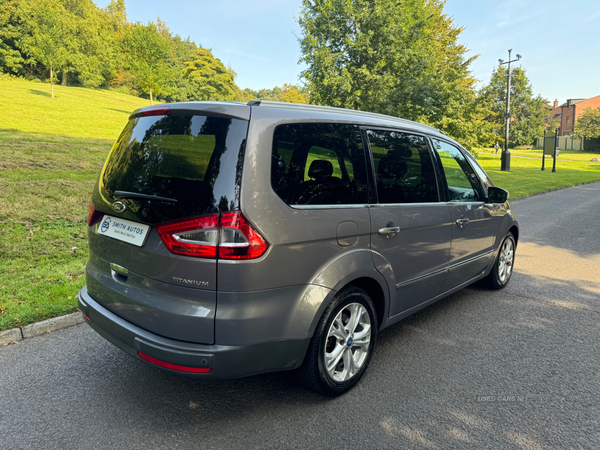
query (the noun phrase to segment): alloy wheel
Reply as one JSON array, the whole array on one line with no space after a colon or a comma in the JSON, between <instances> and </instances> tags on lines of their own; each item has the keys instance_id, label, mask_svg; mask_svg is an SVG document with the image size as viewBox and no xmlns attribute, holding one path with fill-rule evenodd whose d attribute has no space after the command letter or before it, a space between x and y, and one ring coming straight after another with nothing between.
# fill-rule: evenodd
<instances>
[{"instance_id":1,"label":"alloy wheel","mask_svg":"<svg viewBox=\"0 0 600 450\"><path fill-rule=\"evenodd\" d=\"M358 373L367 360L371 338L371 320L367 310L361 303L350 303L338 312L328 331L324 351L324 359L327 372L331 379L337 382L343 382L349 380Z\"/></svg>"},{"instance_id":2,"label":"alloy wheel","mask_svg":"<svg viewBox=\"0 0 600 450\"><path fill-rule=\"evenodd\" d=\"M514 252L514 245L512 239L506 239L502 247L499 258L498 271L498 278L503 284L507 282L510 277L513 268Z\"/></svg>"}]
</instances>

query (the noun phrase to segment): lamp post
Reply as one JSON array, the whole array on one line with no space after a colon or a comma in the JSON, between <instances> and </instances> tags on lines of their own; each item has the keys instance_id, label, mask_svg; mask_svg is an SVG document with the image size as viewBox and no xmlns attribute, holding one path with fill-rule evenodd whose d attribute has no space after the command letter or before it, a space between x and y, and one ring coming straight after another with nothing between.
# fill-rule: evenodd
<instances>
[{"instance_id":1,"label":"lamp post","mask_svg":"<svg viewBox=\"0 0 600 450\"><path fill-rule=\"evenodd\" d=\"M521 59L521 55L517 54L517 58L513 60L510 59L511 55L512 49L508 50L509 57L507 62L499 58L499 65L507 64L508 71L507 80L506 114L505 137L505 147L502 153L501 158L501 171L510 171L510 153L508 149L509 134L510 114L510 99L511 77L511 71L510 64L517 61Z\"/></svg>"}]
</instances>

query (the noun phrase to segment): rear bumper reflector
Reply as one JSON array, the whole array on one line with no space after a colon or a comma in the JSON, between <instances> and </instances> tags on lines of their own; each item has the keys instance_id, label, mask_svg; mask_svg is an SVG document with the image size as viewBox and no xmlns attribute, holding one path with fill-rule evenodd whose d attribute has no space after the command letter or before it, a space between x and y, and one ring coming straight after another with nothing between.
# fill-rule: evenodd
<instances>
[{"instance_id":1,"label":"rear bumper reflector","mask_svg":"<svg viewBox=\"0 0 600 450\"><path fill-rule=\"evenodd\" d=\"M139 357L151 363L167 369L175 370L183 372L194 373L208 373L213 369L209 368L190 367L173 364L156 359L145 354L141 352L138 352Z\"/></svg>"}]
</instances>

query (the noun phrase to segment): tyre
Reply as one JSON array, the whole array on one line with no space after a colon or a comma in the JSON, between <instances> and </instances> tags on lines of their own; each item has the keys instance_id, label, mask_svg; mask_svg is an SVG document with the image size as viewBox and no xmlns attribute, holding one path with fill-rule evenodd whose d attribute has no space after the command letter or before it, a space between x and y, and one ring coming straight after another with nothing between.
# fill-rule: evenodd
<instances>
[{"instance_id":1,"label":"tyre","mask_svg":"<svg viewBox=\"0 0 600 450\"><path fill-rule=\"evenodd\" d=\"M509 232L502 243L497 257L491 272L487 277L487 283L490 288L498 290L504 288L510 280L512 274L515 256L516 242L513 234Z\"/></svg>"},{"instance_id":2,"label":"tyre","mask_svg":"<svg viewBox=\"0 0 600 450\"><path fill-rule=\"evenodd\" d=\"M335 396L343 394L356 385L365 372L371 359L376 341L378 324L374 306L369 296L364 290L351 286L343 289L336 295L321 317L309 346L304 362L297 372L298 377L308 387L324 395Z\"/></svg>"}]
</instances>

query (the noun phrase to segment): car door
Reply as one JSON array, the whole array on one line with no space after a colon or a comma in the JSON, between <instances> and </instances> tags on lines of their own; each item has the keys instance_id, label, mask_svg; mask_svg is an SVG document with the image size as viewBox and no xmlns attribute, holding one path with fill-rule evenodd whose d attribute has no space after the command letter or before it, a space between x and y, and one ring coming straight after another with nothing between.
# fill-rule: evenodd
<instances>
[{"instance_id":1,"label":"car door","mask_svg":"<svg viewBox=\"0 0 600 450\"><path fill-rule=\"evenodd\" d=\"M377 202L370 205L371 223L371 248L382 256L385 263L374 262L378 268L388 279L392 293L390 308L390 316L404 312L436 296L441 290L446 278L451 242L451 215L445 202L440 201L435 170L427 140L424 136L407 132L376 129L367 129L365 133L371 150Z\"/></svg>"},{"instance_id":2,"label":"car door","mask_svg":"<svg viewBox=\"0 0 600 450\"><path fill-rule=\"evenodd\" d=\"M452 217L452 246L450 256L448 276L443 287L444 292L459 286L482 274L487 268L492 256L492 248L498 224L494 219L495 209L490 205L485 203L485 194L481 181L468 161L466 155L456 146L439 139L432 139L433 146L440 166L445 179L445 184L447 204Z\"/></svg>"}]
</instances>

